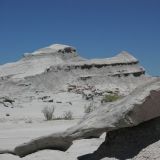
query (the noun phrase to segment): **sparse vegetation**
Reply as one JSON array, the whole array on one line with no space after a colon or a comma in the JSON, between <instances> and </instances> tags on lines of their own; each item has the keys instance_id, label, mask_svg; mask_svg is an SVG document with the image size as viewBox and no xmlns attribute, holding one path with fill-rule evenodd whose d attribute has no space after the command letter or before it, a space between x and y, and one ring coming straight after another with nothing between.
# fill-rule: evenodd
<instances>
[{"instance_id":1,"label":"sparse vegetation","mask_svg":"<svg viewBox=\"0 0 160 160\"><path fill-rule=\"evenodd\" d=\"M53 115L55 108L54 106L47 106L42 109L42 113L43 113L46 120L52 120L53 119Z\"/></svg>"},{"instance_id":2,"label":"sparse vegetation","mask_svg":"<svg viewBox=\"0 0 160 160\"><path fill-rule=\"evenodd\" d=\"M89 105L85 105L84 108L84 113L88 114L89 113L93 112L96 108L96 105L95 107L94 102L90 102L92 103L89 103Z\"/></svg>"},{"instance_id":3,"label":"sparse vegetation","mask_svg":"<svg viewBox=\"0 0 160 160\"><path fill-rule=\"evenodd\" d=\"M33 122L32 119L25 119L25 123L32 123Z\"/></svg>"},{"instance_id":4,"label":"sparse vegetation","mask_svg":"<svg viewBox=\"0 0 160 160\"><path fill-rule=\"evenodd\" d=\"M62 120L63 119L68 120L72 120L73 118L73 113L71 111L67 111L65 112L64 112Z\"/></svg>"},{"instance_id":5,"label":"sparse vegetation","mask_svg":"<svg viewBox=\"0 0 160 160\"><path fill-rule=\"evenodd\" d=\"M72 120L73 118L73 113L70 111L65 111L63 115L60 117L55 117L54 115L55 107L53 106L47 106L43 108L42 113L43 113L45 118L47 121L50 120Z\"/></svg>"},{"instance_id":6,"label":"sparse vegetation","mask_svg":"<svg viewBox=\"0 0 160 160\"><path fill-rule=\"evenodd\" d=\"M101 101L101 103L108 102L113 102L119 99L121 97L117 94L108 94L104 95L104 96Z\"/></svg>"}]
</instances>

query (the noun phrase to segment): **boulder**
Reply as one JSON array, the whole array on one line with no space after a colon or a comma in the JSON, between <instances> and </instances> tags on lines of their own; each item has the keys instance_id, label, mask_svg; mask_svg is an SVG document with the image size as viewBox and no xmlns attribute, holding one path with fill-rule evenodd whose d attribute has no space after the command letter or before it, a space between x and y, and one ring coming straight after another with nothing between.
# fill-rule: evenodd
<instances>
[{"instance_id":1,"label":"boulder","mask_svg":"<svg viewBox=\"0 0 160 160\"><path fill-rule=\"evenodd\" d=\"M112 159L117 160L132 160L130 159L139 160L147 160L145 159L151 160L149 159L159 160L159 148L157 145L157 152L155 157L154 153L156 151L149 152L149 157L148 155L144 156L144 150L153 144L154 144L160 140L160 117L142 123L137 126L132 127L122 128L118 130L110 131L108 132L105 140L99 147L96 151L90 154L83 155L79 157L78 156L78 160L108 160Z\"/></svg>"}]
</instances>

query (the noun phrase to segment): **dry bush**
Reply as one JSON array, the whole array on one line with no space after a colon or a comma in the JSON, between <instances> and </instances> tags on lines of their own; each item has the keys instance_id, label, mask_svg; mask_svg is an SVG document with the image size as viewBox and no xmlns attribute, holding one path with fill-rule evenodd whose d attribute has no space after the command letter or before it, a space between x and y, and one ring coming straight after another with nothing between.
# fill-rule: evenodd
<instances>
[{"instance_id":1,"label":"dry bush","mask_svg":"<svg viewBox=\"0 0 160 160\"><path fill-rule=\"evenodd\" d=\"M46 120L52 120L53 118L53 114L55 110L55 107L53 106L47 106L42 109L42 113L43 113Z\"/></svg>"},{"instance_id":2,"label":"dry bush","mask_svg":"<svg viewBox=\"0 0 160 160\"><path fill-rule=\"evenodd\" d=\"M68 120L72 120L73 118L73 113L70 111L66 111L65 113L64 111L63 118L63 119Z\"/></svg>"},{"instance_id":3,"label":"dry bush","mask_svg":"<svg viewBox=\"0 0 160 160\"><path fill-rule=\"evenodd\" d=\"M95 104L92 102L90 103L88 104L90 105L85 105L84 108L84 113L88 114L89 113L93 112L96 108Z\"/></svg>"}]
</instances>

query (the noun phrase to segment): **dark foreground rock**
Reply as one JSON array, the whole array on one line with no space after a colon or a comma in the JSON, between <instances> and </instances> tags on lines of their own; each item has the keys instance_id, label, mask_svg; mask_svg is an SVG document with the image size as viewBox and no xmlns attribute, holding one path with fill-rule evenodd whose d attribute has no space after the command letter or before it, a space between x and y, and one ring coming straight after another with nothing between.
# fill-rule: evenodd
<instances>
[{"instance_id":1,"label":"dark foreground rock","mask_svg":"<svg viewBox=\"0 0 160 160\"><path fill-rule=\"evenodd\" d=\"M78 160L99 160L104 159L102 160L107 160L110 158L115 158L120 160L131 159L138 155L141 150L154 143L160 140L160 117L143 123L137 126L133 127L124 128L117 130L108 132L104 143L102 143L98 149L94 153L78 157Z\"/></svg>"}]
</instances>

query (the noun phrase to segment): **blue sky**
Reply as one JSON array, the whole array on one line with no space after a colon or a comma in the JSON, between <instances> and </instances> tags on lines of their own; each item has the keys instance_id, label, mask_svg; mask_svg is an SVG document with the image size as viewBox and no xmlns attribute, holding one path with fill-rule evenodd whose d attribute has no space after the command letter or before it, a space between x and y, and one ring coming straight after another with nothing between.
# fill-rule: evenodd
<instances>
[{"instance_id":1,"label":"blue sky","mask_svg":"<svg viewBox=\"0 0 160 160\"><path fill-rule=\"evenodd\" d=\"M81 56L88 58L93 58L97 57L100 58L112 56L123 50L125 50L131 53L140 60L141 64L145 67L149 74L156 75L160 75L160 0L0 0L0 64L17 60L21 57L24 52L29 52L46 46L55 43L69 44L77 48Z\"/></svg>"}]
</instances>

